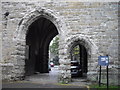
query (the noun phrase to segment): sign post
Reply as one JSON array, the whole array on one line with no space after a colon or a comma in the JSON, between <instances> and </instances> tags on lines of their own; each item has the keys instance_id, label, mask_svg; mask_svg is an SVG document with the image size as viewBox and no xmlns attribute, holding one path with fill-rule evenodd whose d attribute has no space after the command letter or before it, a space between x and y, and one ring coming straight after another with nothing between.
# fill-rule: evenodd
<instances>
[{"instance_id":1,"label":"sign post","mask_svg":"<svg viewBox=\"0 0 120 90\"><path fill-rule=\"evenodd\" d=\"M108 73L108 65L107 68L107 90L108 90L109 86L109 79L108 76L109 78Z\"/></svg>"},{"instance_id":2,"label":"sign post","mask_svg":"<svg viewBox=\"0 0 120 90\"><path fill-rule=\"evenodd\" d=\"M99 88L101 85L101 66L100 64L100 68L99 77Z\"/></svg>"},{"instance_id":3,"label":"sign post","mask_svg":"<svg viewBox=\"0 0 120 90\"><path fill-rule=\"evenodd\" d=\"M107 72L107 90L108 90L109 84L108 71L109 62L109 58L107 54L106 56L99 56L98 59L98 65L100 65L100 69L99 78L99 86L101 86L101 66L106 66Z\"/></svg>"}]
</instances>

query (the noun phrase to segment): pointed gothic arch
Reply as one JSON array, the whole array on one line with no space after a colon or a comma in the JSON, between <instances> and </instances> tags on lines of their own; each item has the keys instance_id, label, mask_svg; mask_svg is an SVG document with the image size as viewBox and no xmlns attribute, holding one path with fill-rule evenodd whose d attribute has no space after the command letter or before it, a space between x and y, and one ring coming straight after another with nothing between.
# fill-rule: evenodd
<instances>
[{"instance_id":1,"label":"pointed gothic arch","mask_svg":"<svg viewBox=\"0 0 120 90\"><path fill-rule=\"evenodd\" d=\"M38 8L34 10L24 16L19 23L16 31L13 40L15 44L15 50L12 55L12 56L16 62L15 64L14 62L14 68L15 70L17 66L18 67L20 68L16 70L18 70L20 72L14 75L16 75L15 78L19 77L23 77L25 74L25 61L26 57L25 53L26 45L26 36L29 30L29 27L32 23L41 18L45 18L51 22L53 23L56 28L58 32L59 36L63 36L66 35L62 33L64 33L63 30L67 30L66 24L65 24L63 20L65 20L61 18L58 13L54 13L56 12L45 8ZM48 42L50 42L49 39Z\"/></svg>"},{"instance_id":2,"label":"pointed gothic arch","mask_svg":"<svg viewBox=\"0 0 120 90\"><path fill-rule=\"evenodd\" d=\"M66 56L69 61L70 64L71 58L71 53L70 55L71 51L71 47L72 48L77 45L79 44L80 45L84 46L85 50L86 48L87 54L87 66L88 70L87 75L88 80L91 76L92 74L94 78L94 75L91 73L93 72L97 69L92 67L94 66L90 66L93 64L91 63L96 63L97 62L98 52L98 47L87 37L83 35L76 35L74 36L70 36L72 37L68 38L66 42L67 42L65 49L66 49L66 55L68 56ZM96 65L97 67L97 64Z\"/></svg>"}]
</instances>

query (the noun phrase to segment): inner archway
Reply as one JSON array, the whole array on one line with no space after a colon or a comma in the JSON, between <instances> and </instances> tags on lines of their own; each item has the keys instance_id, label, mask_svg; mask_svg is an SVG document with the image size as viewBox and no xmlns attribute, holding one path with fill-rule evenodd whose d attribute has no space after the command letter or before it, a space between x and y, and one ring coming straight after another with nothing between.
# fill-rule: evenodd
<instances>
[{"instance_id":1,"label":"inner archway","mask_svg":"<svg viewBox=\"0 0 120 90\"><path fill-rule=\"evenodd\" d=\"M71 48L70 52L71 56L70 54L71 58L71 76L73 77L77 76L78 77L85 77L83 78L87 77L88 68L88 64L87 66L88 62L87 58L88 60L87 55L87 51L85 47L78 42L79 43L75 43Z\"/></svg>"},{"instance_id":2,"label":"inner archway","mask_svg":"<svg viewBox=\"0 0 120 90\"><path fill-rule=\"evenodd\" d=\"M25 67L25 75L31 75L35 73L35 72L44 73L48 73L49 71L48 67L49 51L49 45L51 41L58 33L56 26L48 19L44 17L41 16L40 18L35 21L29 26L28 31L26 34L26 52Z\"/></svg>"}]
</instances>

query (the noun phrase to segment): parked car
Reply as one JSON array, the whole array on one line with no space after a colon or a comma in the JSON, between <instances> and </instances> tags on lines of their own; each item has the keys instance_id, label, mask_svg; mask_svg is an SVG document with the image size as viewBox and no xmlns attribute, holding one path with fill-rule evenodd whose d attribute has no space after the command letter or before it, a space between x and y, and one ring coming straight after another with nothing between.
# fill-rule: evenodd
<instances>
[{"instance_id":1,"label":"parked car","mask_svg":"<svg viewBox=\"0 0 120 90\"><path fill-rule=\"evenodd\" d=\"M52 62L50 62L50 66L53 67L54 67L54 63Z\"/></svg>"},{"instance_id":2,"label":"parked car","mask_svg":"<svg viewBox=\"0 0 120 90\"><path fill-rule=\"evenodd\" d=\"M82 76L82 70L80 65L78 61L76 59L75 61L71 61L71 75L72 77L77 76Z\"/></svg>"}]
</instances>

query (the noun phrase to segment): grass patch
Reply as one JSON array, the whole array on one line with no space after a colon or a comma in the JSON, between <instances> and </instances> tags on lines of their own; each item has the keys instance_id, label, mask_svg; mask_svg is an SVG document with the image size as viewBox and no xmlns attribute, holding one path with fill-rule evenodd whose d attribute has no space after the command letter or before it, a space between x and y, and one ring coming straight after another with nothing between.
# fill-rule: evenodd
<instances>
[{"instance_id":1,"label":"grass patch","mask_svg":"<svg viewBox=\"0 0 120 90\"><path fill-rule=\"evenodd\" d=\"M98 90L101 90L105 89L106 90L107 86L105 85L100 84L102 85L99 87L99 85L95 84L91 85L90 84L90 88L98 88ZM118 87L120 90L120 86L117 86L109 85L109 90L118 90Z\"/></svg>"}]
</instances>

